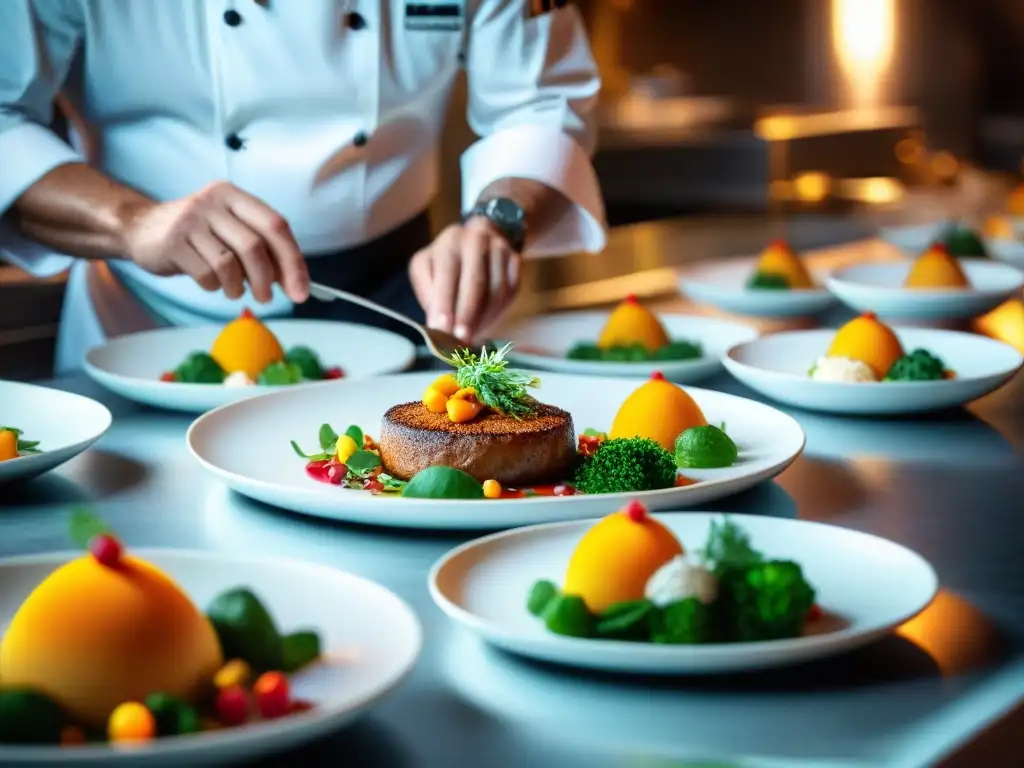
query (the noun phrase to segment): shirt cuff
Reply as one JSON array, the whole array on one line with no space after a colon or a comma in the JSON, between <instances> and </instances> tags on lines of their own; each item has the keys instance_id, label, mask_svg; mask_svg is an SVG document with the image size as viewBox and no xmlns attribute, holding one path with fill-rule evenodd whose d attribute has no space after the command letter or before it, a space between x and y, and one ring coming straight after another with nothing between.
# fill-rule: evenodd
<instances>
[{"instance_id":1,"label":"shirt cuff","mask_svg":"<svg viewBox=\"0 0 1024 768\"><path fill-rule=\"evenodd\" d=\"M7 211L16 200L33 184L56 167L69 163L84 162L83 157L49 130L35 123L25 122L0 132L0 158L4 159L0 170L0 214Z\"/></svg>"},{"instance_id":2,"label":"shirt cuff","mask_svg":"<svg viewBox=\"0 0 1024 768\"><path fill-rule=\"evenodd\" d=\"M503 178L524 178L543 183L563 194L572 203L561 216L542 231L531 232L525 256L552 256L581 251L596 252L604 248L606 241L605 212L596 175L587 153L572 137L560 129L536 125L519 125L500 130L479 140L466 150L461 159L463 183L463 211L470 210L490 184Z\"/></svg>"},{"instance_id":3,"label":"shirt cuff","mask_svg":"<svg viewBox=\"0 0 1024 768\"><path fill-rule=\"evenodd\" d=\"M0 221L0 262L7 262L38 278L49 278L68 270L73 263L74 258L54 251L49 247L25 238L6 222Z\"/></svg>"}]
</instances>

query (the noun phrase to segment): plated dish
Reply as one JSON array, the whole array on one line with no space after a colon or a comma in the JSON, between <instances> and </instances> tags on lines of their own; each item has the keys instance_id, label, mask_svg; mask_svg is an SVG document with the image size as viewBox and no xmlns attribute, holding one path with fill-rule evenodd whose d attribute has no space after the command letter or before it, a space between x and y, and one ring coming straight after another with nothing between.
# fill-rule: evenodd
<instances>
[{"instance_id":1,"label":"plated dish","mask_svg":"<svg viewBox=\"0 0 1024 768\"><path fill-rule=\"evenodd\" d=\"M468 543L445 555L431 570L429 582L433 599L451 619L486 641L511 652L565 665L628 673L709 674L752 670L806 661L864 645L920 612L932 601L938 586L934 571L919 556L891 542L833 526L786 519L694 512L651 515L641 506L629 502L624 508L596 520L529 527L488 536Z\"/></svg>"},{"instance_id":2,"label":"plated dish","mask_svg":"<svg viewBox=\"0 0 1024 768\"><path fill-rule=\"evenodd\" d=\"M1002 341L1012 346L1024 355L1024 301L1020 298L1014 298L1009 300L985 315L976 319L972 324L975 330L997 340Z\"/></svg>"},{"instance_id":3,"label":"plated dish","mask_svg":"<svg viewBox=\"0 0 1024 768\"><path fill-rule=\"evenodd\" d=\"M99 403L83 396L47 387L17 382L0 381L0 483L27 481L68 461L87 449L103 435L113 422L110 411Z\"/></svg>"},{"instance_id":4,"label":"plated dish","mask_svg":"<svg viewBox=\"0 0 1024 768\"><path fill-rule=\"evenodd\" d=\"M300 512L372 524L436 528L484 529L590 516L619 497L639 497L652 508L689 504L739 491L781 472L801 451L804 437L796 422L768 406L720 393L681 387L656 375L641 383L625 379L533 374L508 367L502 349L474 358L465 355L449 374L412 374L362 382L344 381L299 392L284 391L225 407L199 418L188 431L188 444L200 463L236 490L255 499ZM238 446L263 445L260 451L239 451Z\"/></svg>"},{"instance_id":5,"label":"plated dish","mask_svg":"<svg viewBox=\"0 0 1024 768\"><path fill-rule=\"evenodd\" d=\"M631 295L610 313L589 311L560 313L527 319L512 326L502 335L515 342L509 353L509 361L526 368L597 375L646 376L659 369L668 380L683 383L697 382L721 370L719 357L734 344L756 338L756 330L742 323L698 316L654 313Z\"/></svg>"},{"instance_id":6,"label":"plated dish","mask_svg":"<svg viewBox=\"0 0 1024 768\"><path fill-rule=\"evenodd\" d=\"M860 264L838 269L829 276L827 286L842 301L856 310L871 310L887 318L926 321L938 321L976 317L992 309L1020 291L1024 283L1024 274L1015 268L989 260L955 257L945 245L937 243L929 246L910 263Z\"/></svg>"},{"instance_id":7,"label":"plated dish","mask_svg":"<svg viewBox=\"0 0 1024 768\"><path fill-rule=\"evenodd\" d=\"M122 396L147 405L199 414L224 404L281 388L342 378L356 379L404 370L415 360L415 347L408 339L384 330L356 324L306 320L273 320L265 322L245 315L224 326L184 327L166 328L119 337L87 352L85 367L87 374L105 387Z\"/></svg>"},{"instance_id":8,"label":"plated dish","mask_svg":"<svg viewBox=\"0 0 1024 768\"><path fill-rule=\"evenodd\" d=\"M989 257L1024 268L1024 216L1007 211L987 218L980 228L975 228L966 223L955 220L934 222L925 224L887 228L880 231L878 237L908 254L919 254L934 243L939 243L946 247L954 257L983 258Z\"/></svg>"},{"instance_id":9,"label":"plated dish","mask_svg":"<svg viewBox=\"0 0 1024 768\"><path fill-rule=\"evenodd\" d=\"M51 760L97 761L163 758L229 760L296 743L338 725L395 684L407 672L419 651L419 627L406 606L385 590L329 569L272 560L245 562L209 555L157 551L129 553L113 531L82 511L72 517L71 534L86 553L0 560L0 617L5 628L0 641L0 763L29 764ZM332 611L316 610L322 621L309 615L314 601L303 597L303 586L332 604ZM372 614L377 627L363 628L351 617ZM333 613L350 610L340 623Z\"/></svg>"},{"instance_id":10,"label":"plated dish","mask_svg":"<svg viewBox=\"0 0 1024 768\"><path fill-rule=\"evenodd\" d=\"M730 260L724 262L686 268L680 281L680 290L694 300L734 314L765 317L809 317L824 312L834 304L835 298L808 269L801 258L785 240L771 243L756 259Z\"/></svg>"},{"instance_id":11,"label":"plated dish","mask_svg":"<svg viewBox=\"0 0 1024 768\"><path fill-rule=\"evenodd\" d=\"M919 413L962 405L995 390L1011 378L1022 365L1021 355L1007 344L970 333L914 328L892 328L868 312L836 330L784 332L732 349L723 362L728 370L746 385L773 399L802 408L838 413L874 415Z\"/></svg>"}]
</instances>

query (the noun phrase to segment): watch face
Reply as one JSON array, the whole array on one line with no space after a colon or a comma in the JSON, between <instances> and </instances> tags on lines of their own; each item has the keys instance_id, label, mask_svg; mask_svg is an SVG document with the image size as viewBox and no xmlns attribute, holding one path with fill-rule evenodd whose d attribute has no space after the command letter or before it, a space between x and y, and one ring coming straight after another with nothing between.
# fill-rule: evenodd
<instances>
[{"instance_id":1,"label":"watch face","mask_svg":"<svg viewBox=\"0 0 1024 768\"><path fill-rule=\"evenodd\" d=\"M512 200L505 198L498 198L491 201L488 206L488 214L498 221L504 223L515 225L521 223L524 218L524 210Z\"/></svg>"}]
</instances>

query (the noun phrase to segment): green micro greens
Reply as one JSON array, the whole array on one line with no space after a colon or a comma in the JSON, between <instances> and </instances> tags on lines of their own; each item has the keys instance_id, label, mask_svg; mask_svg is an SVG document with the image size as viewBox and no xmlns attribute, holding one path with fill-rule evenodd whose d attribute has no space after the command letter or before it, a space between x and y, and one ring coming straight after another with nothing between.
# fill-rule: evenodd
<instances>
[{"instance_id":1,"label":"green micro greens","mask_svg":"<svg viewBox=\"0 0 1024 768\"><path fill-rule=\"evenodd\" d=\"M527 388L537 388L540 383L538 378L522 371L507 370L508 362L505 358L512 345L507 344L500 349L489 352L483 348L479 357L467 349L453 353L449 362L456 368L455 378L461 388L473 387L479 401L494 410L517 419L532 416L535 410Z\"/></svg>"}]
</instances>

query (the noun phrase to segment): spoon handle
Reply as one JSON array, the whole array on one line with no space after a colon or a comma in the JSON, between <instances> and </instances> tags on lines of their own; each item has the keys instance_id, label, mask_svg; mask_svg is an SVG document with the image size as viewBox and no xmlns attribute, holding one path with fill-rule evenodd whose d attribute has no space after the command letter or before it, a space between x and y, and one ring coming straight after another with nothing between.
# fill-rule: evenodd
<instances>
[{"instance_id":1,"label":"spoon handle","mask_svg":"<svg viewBox=\"0 0 1024 768\"><path fill-rule=\"evenodd\" d=\"M310 295L318 300L329 302L337 299L358 305L402 323L416 330L425 335L424 327L410 318L358 295L317 283L313 281L310 285Z\"/></svg>"}]
</instances>

